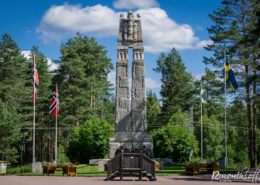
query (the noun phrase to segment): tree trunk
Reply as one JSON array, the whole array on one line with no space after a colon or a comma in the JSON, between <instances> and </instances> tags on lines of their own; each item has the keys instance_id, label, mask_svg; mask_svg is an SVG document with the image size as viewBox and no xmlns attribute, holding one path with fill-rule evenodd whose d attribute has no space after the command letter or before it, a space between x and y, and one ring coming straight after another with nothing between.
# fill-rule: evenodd
<instances>
[{"instance_id":1,"label":"tree trunk","mask_svg":"<svg viewBox=\"0 0 260 185\"><path fill-rule=\"evenodd\" d=\"M92 100L93 98L91 93L90 96L90 107L92 107L93 103L92 101L94 100Z\"/></svg>"},{"instance_id":2,"label":"tree trunk","mask_svg":"<svg viewBox=\"0 0 260 185\"><path fill-rule=\"evenodd\" d=\"M100 119L103 120L103 110L101 108L100 113Z\"/></svg>"},{"instance_id":3,"label":"tree trunk","mask_svg":"<svg viewBox=\"0 0 260 185\"><path fill-rule=\"evenodd\" d=\"M246 77L246 95L247 111L248 125L248 129L249 145L249 149L250 163L250 167L253 168L254 168L254 151L253 144L252 139L253 141L252 127L251 110L250 92L250 86L248 78L249 71L248 69L248 65L245 65Z\"/></svg>"},{"instance_id":4,"label":"tree trunk","mask_svg":"<svg viewBox=\"0 0 260 185\"><path fill-rule=\"evenodd\" d=\"M256 110L256 79L255 79L253 83L253 141L254 157L254 167L258 166L257 165L257 145L256 147L257 139L257 125ZM256 71L254 68L254 76L256 77Z\"/></svg>"}]
</instances>

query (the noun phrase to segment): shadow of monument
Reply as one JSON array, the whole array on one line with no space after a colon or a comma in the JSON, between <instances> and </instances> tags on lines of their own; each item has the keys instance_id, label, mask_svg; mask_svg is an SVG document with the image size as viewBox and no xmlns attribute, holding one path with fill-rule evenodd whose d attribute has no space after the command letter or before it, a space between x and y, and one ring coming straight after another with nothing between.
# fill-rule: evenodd
<instances>
[{"instance_id":1,"label":"shadow of monument","mask_svg":"<svg viewBox=\"0 0 260 185\"><path fill-rule=\"evenodd\" d=\"M211 175L200 175L196 176L191 176L181 177L177 177L169 178L176 181L180 180L178 181L191 181L196 182L194 181L201 182L213 182L211 179Z\"/></svg>"}]
</instances>

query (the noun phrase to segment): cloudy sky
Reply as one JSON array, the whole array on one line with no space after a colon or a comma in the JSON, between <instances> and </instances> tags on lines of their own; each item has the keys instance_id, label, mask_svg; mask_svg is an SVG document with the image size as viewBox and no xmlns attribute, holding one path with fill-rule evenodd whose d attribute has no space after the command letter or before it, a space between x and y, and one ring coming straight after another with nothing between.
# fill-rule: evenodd
<instances>
[{"instance_id":1,"label":"cloudy sky","mask_svg":"<svg viewBox=\"0 0 260 185\"><path fill-rule=\"evenodd\" d=\"M205 66L202 62L202 57L211 55L202 47L211 42L208 36L207 29L212 23L208 15L210 13L218 7L220 7L220 0L115 0L57 0L53 1L49 0L0 0L0 34L6 33L10 34L17 43L26 56L34 44L49 58L49 64L52 64L51 59L59 59L60 55L60 44L66 41L70 37L74 35L78 32L95 37L100 44L105 46L108 51L108 55L112 60L115 65L117 53L116 54L119 19L120 12L126 14L130 9L136 16L137 12L141 15L143 31L143 35L145 51L146 73L146 87L159 94L160 88L160 75L152 70L156 66L156 62L161 52L168 53L171 48L175 47L181 55L183 60L187 67L187 71L191 72L195 76L199 76L204 70ZM115 70L109 74L109 78L113 83L115 75ZM58 67L53 65L52 68Z\"/></svg>"}]
</instances>

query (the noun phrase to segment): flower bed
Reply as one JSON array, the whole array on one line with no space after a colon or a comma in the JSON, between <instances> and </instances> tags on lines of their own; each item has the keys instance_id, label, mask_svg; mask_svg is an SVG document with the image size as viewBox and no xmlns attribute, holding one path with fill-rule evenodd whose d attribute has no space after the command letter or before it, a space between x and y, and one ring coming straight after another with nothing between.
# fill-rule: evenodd
<instances>
[{"instance_id":1,"label":"flower bed","mask_svg":"<svg viewBox=\"0 0 260 185\"><path fill-rule=\"evenodd\" d=\"M49 176L49 174L55 174L56 168L55 166L43 166L43 175L46 174Z\"/></svg>"},{"instance_id":2,"label":"flower bed","mask_svg":"<svg viewBox=\"0 0 260 185\"><path fill-rule=\"evenodd\" d=\"M63 177L65 173L67 176L73 175L77 176L77 167L75 166L63 166Z\"/></svg>"}]
</instances>

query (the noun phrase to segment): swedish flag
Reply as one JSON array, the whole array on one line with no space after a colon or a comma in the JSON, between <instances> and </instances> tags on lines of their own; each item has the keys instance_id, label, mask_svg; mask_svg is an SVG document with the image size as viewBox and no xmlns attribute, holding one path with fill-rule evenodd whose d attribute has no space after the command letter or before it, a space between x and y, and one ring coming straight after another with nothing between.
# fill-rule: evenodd
<instances>
[{"instance_id":1,"label":"swedish flag","mask_svg":"<svg viewBox=\"0 0 260 185\"><path fill-rule=\"evenodd\" d=\"M227 59L226 60L223 65L224 70L223 68L224 78L225 76L225 72L226 74L226 81L229 85L230 84L231 87L233 91L238 88L238 87L235 76L233 70L232 70L230 65Z\"/></svg>"},{"instance_id":2,"label":"swedish flag","mask_svg":"<svg viewBox=\"0 0 260 185\"><path fill-rule=\"evenodd\" d=\"M201 103L206 104L207 104L206 95L205 94L205 90L201 89L200 94Z\"/></svg>"}]
</instances>

